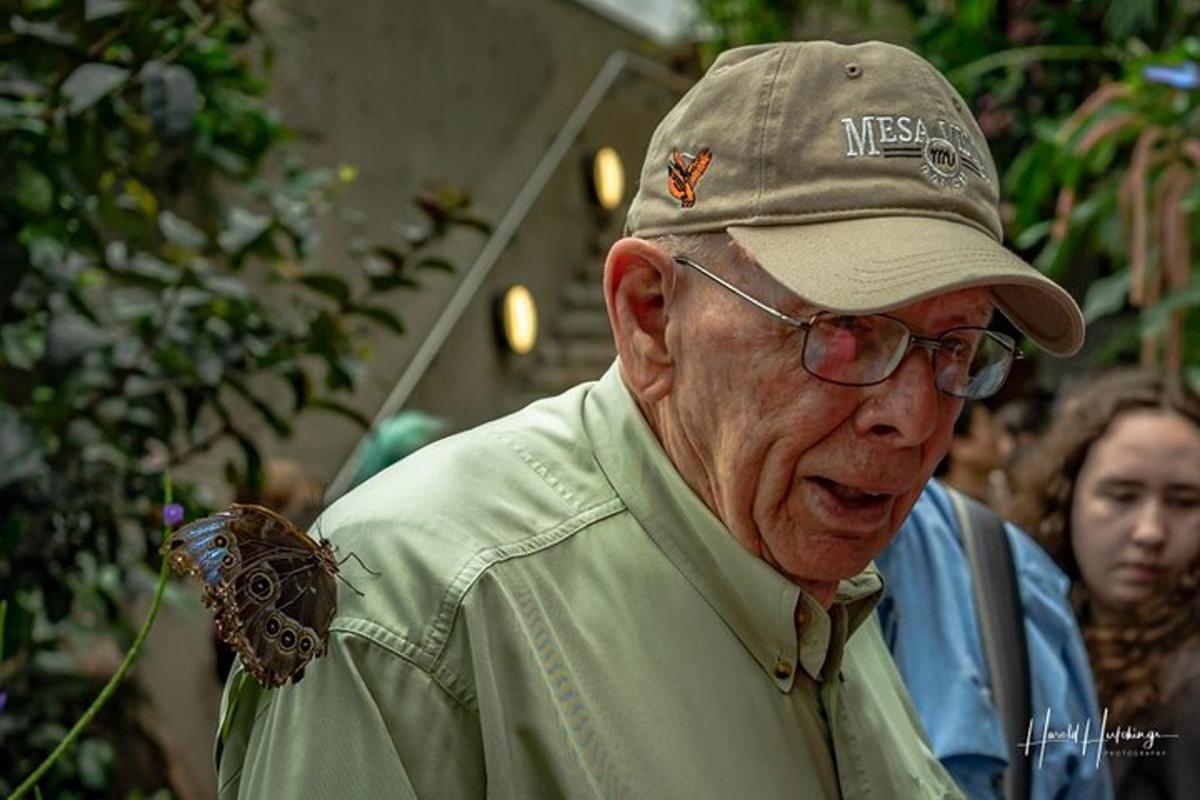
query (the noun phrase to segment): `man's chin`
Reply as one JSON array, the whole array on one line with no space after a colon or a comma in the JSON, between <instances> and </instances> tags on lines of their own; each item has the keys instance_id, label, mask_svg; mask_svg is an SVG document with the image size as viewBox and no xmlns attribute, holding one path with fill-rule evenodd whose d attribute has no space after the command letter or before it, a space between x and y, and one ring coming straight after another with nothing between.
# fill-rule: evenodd
<instances>
[{"instance_id":1,"label":"man's chin","mask_svg":"<svg viewBox=\"0 0 1200 800\"><path fill-rule=\"evenodd\" d=\"M767 561L780 573L803 588L809 585L831 585L835 587L841 581L862 573L870 564L882 547L868 547L866 541L828 543L816 550L795 554L784 563Z\"/></svg>"}]
</instances>

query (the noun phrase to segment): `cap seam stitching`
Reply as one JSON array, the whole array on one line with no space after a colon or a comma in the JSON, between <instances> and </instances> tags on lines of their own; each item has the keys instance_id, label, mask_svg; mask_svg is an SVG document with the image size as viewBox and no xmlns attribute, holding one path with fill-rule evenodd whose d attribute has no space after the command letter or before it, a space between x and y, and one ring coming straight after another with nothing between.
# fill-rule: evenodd
<instances>
[{"instance_id":1,"label":"cap seam stitching","mask_svg":"<svg viewBox=\"0 0 1200 800\"><path fill-rule=\"evenodd\" d=\"M640 237L676 232L712 230L723 230L734 227L761 228L775 226L817 224L824 222L836 222L866 219L877 216L897 216L939 219L965 224L986 235L999 246L1003 246L986 227L966 216L950 210L917 209L903 206L897 207L856 206L844 208L787 214L776 220L760 214L735 220L696 220L684 223L661 225L634 232L634 236ZM869 214L854 215L861 211L873 212ZM812 219L822 217L826 219Z\"/></svg>"},{"instance_id":2,"label":"cap seam stitching","mask_svg":"<svg viewBox=\"0 0 1200 800\"><path fill-rule=\"evenodd\" d=\"M761 213L763 198L765 190L767 167L767 150L766 143L768 124L772 109L775 91L784 58L783 48L775 49L777 56L774 70L770 76L767 87L766 106L760 121L758 171L758 184L754 207L756 214Z\"/></svg>"}]
</instances>

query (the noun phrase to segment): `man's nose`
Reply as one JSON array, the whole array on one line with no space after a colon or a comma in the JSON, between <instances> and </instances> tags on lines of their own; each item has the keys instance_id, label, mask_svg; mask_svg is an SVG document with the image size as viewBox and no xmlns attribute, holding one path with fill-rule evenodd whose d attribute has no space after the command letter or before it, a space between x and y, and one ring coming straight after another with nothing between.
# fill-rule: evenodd
<instances>
[{"instance_id":1,"label":"man's nose","mask_svg":"<svg viewBox=\"0 0 1200 800\"><path fill-rule=\"evenodd\" d=\"M1134 542L1140 546L1148 548L1157 548L1166 542L1167 532L1163 505L1157 497L1148 497L1137 511L1132 538Z\"/></svg>"},{"instance_id":2,"label":"man's nose","mask_svg":"<svg viewBox=\"0 0 1200 800\"><path fill-rule=\"evenodd\" d=\"M861 434L887 439L888 443L898 447L920 446L932 435L938 425L939 392L936 387L931 354L921 347L913 347L895 372L886 381L866 389L867 395L856 416L856 426Z\"/></svg>"}]
</instances>

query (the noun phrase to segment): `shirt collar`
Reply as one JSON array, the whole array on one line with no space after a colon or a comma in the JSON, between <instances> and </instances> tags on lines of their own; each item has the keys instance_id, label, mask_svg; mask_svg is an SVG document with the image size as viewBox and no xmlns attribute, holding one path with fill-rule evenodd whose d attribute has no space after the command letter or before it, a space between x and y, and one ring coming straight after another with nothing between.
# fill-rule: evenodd
<instances>
[{"instance_id":1,"label":"shirt collar","mask_svg":"<svg viewBox=\"0 0 1200 800\"><path fill-rule=\"evenodd\" d=\"M583 422L599 465L632 515L667 557L717 613L781 690L791 689L797 661L813 679L820 680L827 663L837 670L843 643L872 611L882 592L882 583L873 566L840 584L830 615L812 598L742 546L683 480L659 443L620 377L616 362L590 390L584 403ZM802 600L810 618L797 641L796 609Z\"/></svg>"}]
</instances>

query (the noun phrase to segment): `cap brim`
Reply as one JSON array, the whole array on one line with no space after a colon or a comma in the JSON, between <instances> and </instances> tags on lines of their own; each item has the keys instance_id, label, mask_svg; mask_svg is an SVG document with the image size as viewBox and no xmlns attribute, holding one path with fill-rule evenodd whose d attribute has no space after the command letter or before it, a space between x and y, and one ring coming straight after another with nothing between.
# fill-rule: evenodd
<instances>
[{"instance_id":1,"label":"cap brim","mask_svg":"<svg viewBox=\"0 0 1200 800\"><path fill-rule=\"evenodd\" d=\"M1022 331L1047 351L1063 357L1079 351L1085 335L1082 312L1069 294L985 233L968 224L927 216L888 216L794 225L735 226L727 230L770 274L801 297L822 308L846 313L871 313L891 310L929 297L964 288L983 286L992 288L997 307Z\"/></svg>"}]
</instances>

